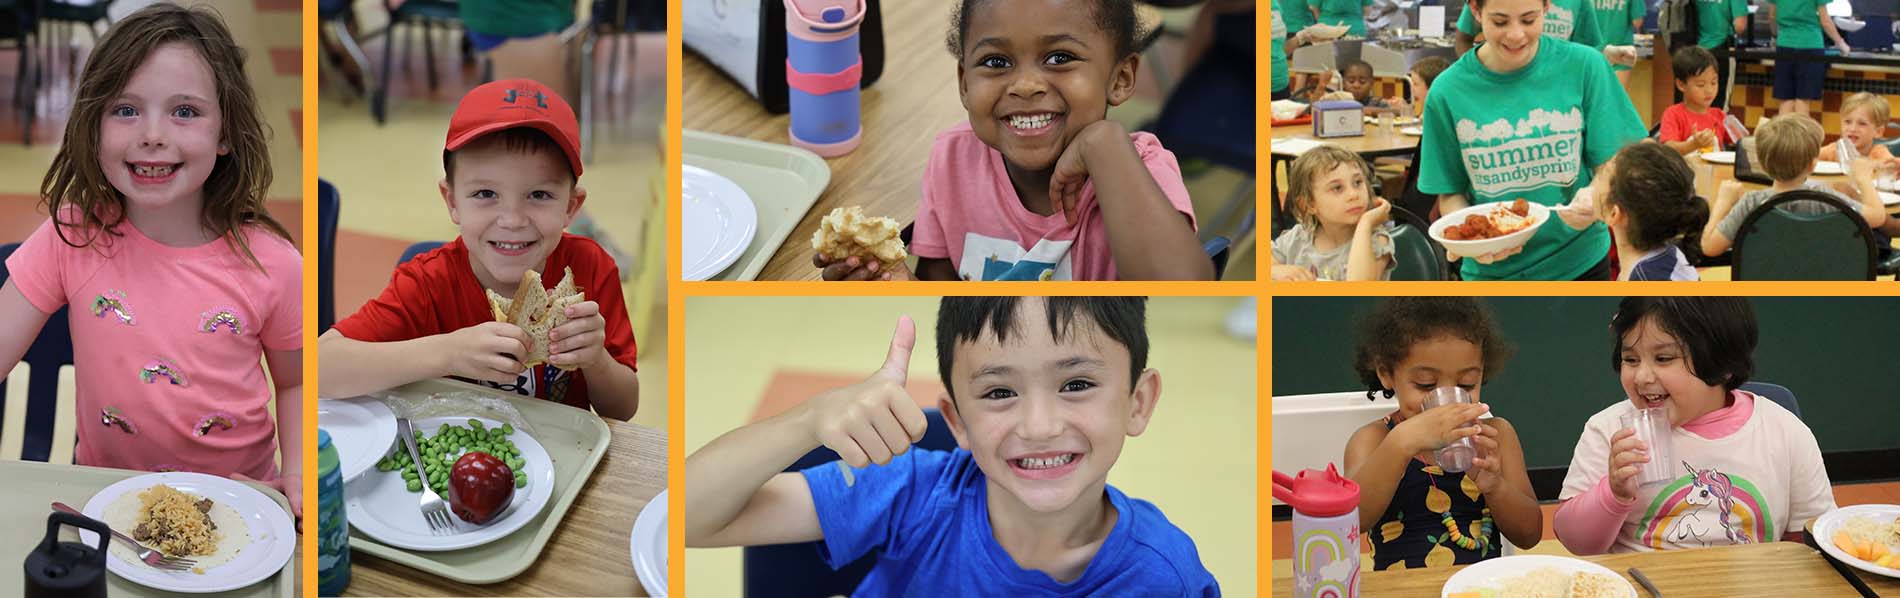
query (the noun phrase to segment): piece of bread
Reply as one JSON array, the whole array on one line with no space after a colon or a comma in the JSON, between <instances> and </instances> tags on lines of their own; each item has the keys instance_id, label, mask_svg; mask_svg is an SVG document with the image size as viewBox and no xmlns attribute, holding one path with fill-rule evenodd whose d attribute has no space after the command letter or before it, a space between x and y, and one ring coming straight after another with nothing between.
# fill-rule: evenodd
<instances>
[{"instance_id":1,"label":"piece of bread","mask_svg":"<svg viewBox=\"0 0 1900 598\"><path fill-rule=\"evenodd\" d=\"M815 250L831 258L839 260L854 256L864 260L874 259L884 264L897 264L909 257L900 236L901 228L895 219L884 217L866 217L860 206L848 206L835 209L821 219L820 229L813 234L812 245Z\"/></svg>"},{"instance_id":2,"label":"piece of bread","mask_svg":"<svg viewBox=\"0 0 1900 598\"><path fill-rule=\"evenodd\" d=\"M526 354L518 357L523 364L530 367L548 362L549 353L549 332L568 321L564 310L569 306L585 301L585 295L574 281L571 268L565 268L563 277L552 291L545 289L540 274L532 270L525 271L515 296L511 299L489 290L487 294L492 313L497 321L512 323L522 328L533 342ZM569 371L575 368L556 366Z\"/></svg>"}]
</instances>

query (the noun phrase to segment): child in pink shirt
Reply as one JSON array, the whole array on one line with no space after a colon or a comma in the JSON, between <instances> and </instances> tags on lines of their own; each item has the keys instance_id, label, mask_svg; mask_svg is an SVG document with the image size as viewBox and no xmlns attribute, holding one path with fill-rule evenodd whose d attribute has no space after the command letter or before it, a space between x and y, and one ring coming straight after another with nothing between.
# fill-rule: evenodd
<instances>
[{"instance_id":1,"label":"child in pink shirt","mask_svg":"<svg viewBox=\"0 0 1900 598\"><path fill-rule=\"evenodd\" d=\"M1555 515L1554 532L1567 549L1579 555L1692 548L1797 539L1808 521L1836 507L1816 438L1795 414L1773 402L1739 388L1753 371L1752 353L1758 338L1753 310L1743 297L1633 297L1623 300L1610 326L1616 340L1613 363L1628 397L1591 417L1579 440L1559 497L1564 501ZM1635 409L1668 407L1671 422L1668 457L1671 480L1643 485L1638 477L1644 464L1657 456L1618 420Z\"/></svg>"},{"instance_id":2,"label":"child in pink shirt","mask_svg":"<svg viewBox=\"0 0 1900 598\"><path fill-rule=\"evenodd\" d=\"M79 82L71 125L42 185L48 219L6 261L10 276L0 291L0 376L17 363L51 313L68 304L75 361L78 428L74 461L82 465L153 471L188 471L269 482L289 497L295 512L301 507L302 338L301 259L285 228L269 216L261 202L272 176L257 100L242 66L242 52L214 11L162 3L142 9L114 25L94 51Z\"/></svg>"},{"instance_id":3,"label":"child in pink shirt","mask_svg":"<svg viewBox=\"0 0 1900 598\"><path fill-rule=\"evenodd\" d=\"M1118 105L1133 95L1140 56L1134 50L1135 23L1132 0L1074 0L1026 6L989 0L967 0L959 7L950 46L958 61L959 90L970 119L938 135L927 167L910 250L920 259L914 274L904 266L818 256L826 280L906 279L949 280L1100 280L1212 279L1214 270L1196 237L1194 214L1175 158L1149 133L1130 133L1105 117L1109 106Z\"/></svg>"}]
</instances>

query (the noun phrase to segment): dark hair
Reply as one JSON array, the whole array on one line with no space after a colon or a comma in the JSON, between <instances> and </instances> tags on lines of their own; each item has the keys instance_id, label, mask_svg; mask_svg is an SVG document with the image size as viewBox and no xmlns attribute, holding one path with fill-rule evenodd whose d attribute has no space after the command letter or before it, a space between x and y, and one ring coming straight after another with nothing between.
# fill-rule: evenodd
<instances>
[{"instance_id":1,"label":"dark hair","mask_svg":"<svg viewBox=\"0 0 1900 598\"><path fill-rule=\"evenodd\" d=\"M570 179L576 179L572 167L567 160L565 151L553 138L542 130L524 126L505 129L481 136L462 146L460 150L453 151L443 150L443 162L445 175L451 185L454 181L454 153L479 145L497 143L508 151L519 154L550 153L558 157L563 171L567 172Z\"/></svg>"},{"instance_id":2,"label":"dark hair","mask_svg":"<svg viewBox=\"0 0 1900 598\"><path fill-rule=\"evenodd\" d=\"M1368 399L1375 399L1377 393L1389 398L1394 395L1394 389L1385 387L1379 376L1379 371L1395 368L1410 352L1414 345L1441 336L1451 336L1477 344L1482 354L1485 381L1501 373L1515 349L1498 328L1491 312L1485 304L1473 297L1426 297L1394 297L1380 303L1366 316L1360 319L1354 358L1355 371L1366 386Z\"/></svg>"},{"instance_id":3,"label":"dark hair","mask_svg":"<svg viewBox=\"0 0 1900 598\"><path fill-rule=\"evenodd\" d=\"M1103 334L1125 346L1130 354L1130 384L1134 382L1146 368L1148 340L1145 324L1145 297L1044 297L1044 309L1051 336L1060 341L1072 329L1078 314L1085 314ZM937 353L941 380L954 399L954 386L951 379L956 344L977 341L987 330L1000 342L1008 340L1010 333L1020 333L1017 311L1024 297L944 297L940 303L936 332Z\"/></svg>"},{"instance_id":4,"label":"dark hair","mask_svg":"<svg viewBox=\"0 0 1900 598\"><path fill-rule=\"evenodd\" d=\"M93 50L78 81L63 140L40 186L40 195L60 239L71 247L84 247L99 239L99 235L122 236L116 227L126 219L126 197L109 182L99 163L100 129L103 116L148 56L165 44L182 43L197 53L213 74L218 109L222 116L220 143L230 150L217 158L202 186L203 202L198 224L220 237L261 271L262 266L241 229L251 224L288 241L292 236L268 211L264 202L273 178L268 142L270 131L245 68L246 55L216 10L206 6L186 8L165 1L140 9L110 26ZM84 236L77 241L66 236L69 227Z\"/></svg>"},{"instance_id":5,"label":"dark hair","mask_svg":"<svg viewBox=\"0 0 1900 598\"><path fill-rule=\"evenodd\" d=\"M1486 3L1487 0L1468 0L1475 5L1477 10L1481 10ZM1543 4L1548 7L1550 3L1550 0L1543 0ZM1476 21L1477 15L1473 14L1474 19Z\"/></svg>"},{"instance_id":6,"label":"dark hair","mask_svg":"<svg viewBox=\"0 0 1900 598\"><path fill-rule=\"evenodd\" d=\"M1450 62L1441 56L1431 56L1420 60L1412 65L1411 71L1418 74L1421 80L1429 87L1441 73L1449 68Z\"/></svg>"},{"instance_id":7,"label":"dark hair","mask_svg":"<svg viewBox=\"0 0 1900 598\"><path fill-rule=\"evenodd\" d=\"M1612 340L1610 355L1613 372L1620 374L1623 339L1644 320L1652 317L1660 330L1676 338L1688 355L1693 371L1702 382L1711 385L1719 384L1726 390L1734 391L1749 380L1754 368L1752 353L1758 341L1756 318L1747 298L1727 296L1683 296L1651 297L1625 297L1611 321Z\"/></svg>"},{"instance_id":8,"label":"dark hair","mask_svg":"<svg viewBox=\"0 0 1900 598\"><path fill-rule=\"evenodd\" d=\"M1370 76L1377 73L1370 64L1362 60L1355 60L1347 63L1340 70L1342 76L1353 69L1358 68L1364 68Z\"/></svg>"},{"instance_id":9,"label":"dark hair","mask_svg":"<svg viewBox=\"0 0 1900 598\"><path fill-rule=\"evenodd\" d=\"M1715 59L1712 53L1697 45L1690 45L1674 51L1671 56L1673 72L1676 80L1685 81L1715 66Z\"/></svg>"},{"instance_id":10,"label":"dark hair","mask_svg":"<svg viewBox=\"0 0 1900 598\"><path fill-rule=\"evenodd\" d=\"M1619 207L1629 215L1628 224L1623 232L1625 241L1638 250L1652 250L1678 237L1686 238L1690 245L1699 245L1700 233L1709 216L1709 208L1706 202L1696 196L1695 175L1681 155L1661 144L1645 141L1626 146L1613 157L1615 167L1604 202Z\"/></svg>"},{"instance_id":11,"label":"dark hair","mask_svg":"<svg viewBox=\"0 0 1900 598\"><path fill-rule=\"evenodd\" d=\"M1092 0L1095 24L1108 34L1114 44L1116 60L1135 53L1136 40L1141 34L1136 16L1133 0ZM957 4L947 36L947 48L953 56L962 57L964 48L963 43L968 34L969 23L975 9L987 3L987 0L964 0Z\"/></svg>"}]
</instances>

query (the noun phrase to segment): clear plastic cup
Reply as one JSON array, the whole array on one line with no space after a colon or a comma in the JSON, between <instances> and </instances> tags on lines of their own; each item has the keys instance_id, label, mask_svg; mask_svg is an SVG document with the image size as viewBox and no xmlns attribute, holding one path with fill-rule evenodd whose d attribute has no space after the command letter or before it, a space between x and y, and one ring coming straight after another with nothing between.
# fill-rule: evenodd
<instances>
[{"instance_id":1,"label":"clear plastic cup","mask_svg":"<svg viewBox=\"0 0 1900 598\"><path fill-rule=\"evenodd\" d=\"M1449 473L1457 473L1465 471L1470 468L1476 455L1475 442L1466 437L1434 451L1435 461L1441 469ZM1422 409L1427 411L1438 407L1473 403L1474 399L1465 389L1455 386L1443 386L1435 389L1424 398ZM1464 425L1473 427L1478 423L1474 420Z\"/></svg>"},{"instance_id":2,"label":"clear plastic cup","mask_svg":"<svg viewBox=\"0 0 1900 598\"><path fill-rule=\"evenodd\" d=\"M1672 445L1672 427L1668 407L1640 409L1622 415L1619 420L1623 428L1635 430L1635 437L1643 442L1648 448L1649 461L1643 464L1637 479L1640 485L1672 481L1675 477L1675 472Z\"/></svg>"}]
</instances>

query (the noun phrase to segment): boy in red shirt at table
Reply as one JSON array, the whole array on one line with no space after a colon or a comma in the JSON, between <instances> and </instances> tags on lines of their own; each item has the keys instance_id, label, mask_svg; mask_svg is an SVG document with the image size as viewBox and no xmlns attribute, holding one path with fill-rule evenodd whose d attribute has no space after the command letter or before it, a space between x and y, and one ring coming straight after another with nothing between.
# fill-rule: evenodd
<instances>
[{"instance_id":1,"label":"boy in red shirt at table","mask_svg":"<svg viewBox=\"0 0 1900 598\"><path fill-rule=\"evenodd\" d=\"M491 82L472 90L461 101L451 119L443 157L446 176L437 183L450 216L461 232L457 239L400 265L382 294L320 336L319 396L333 397L360 395L430 378L450 376L483 383L502 390L595 410L602 417L625 420L635 415L639 400L635 341L613 259L593 240L566 233L587 196L577 180L582 171L576 118L568 105L548 88L528 79ZM513 298L526 270L539 270L543 285L553 287L570 268L586 300L565 308L566 322L549 330L548 363L526 368L516 356L526 356L532 344L527 332L516 324L496 321L485 291Z\"/></svg>"},{"instance_id":2,"label":"boy in red shirt at table","mask_svg":"<svg viewBox=\"0 0 1900 598\"><path fill-rule=\"evenodd\" d=\"M1685 156L1706 149L1718 149L1734 143L1723 125L1726 116L1723 110L1711 106L1719 88L1714 56L1703 47L1691 45L1677 50L1671 55L1676 88L1682 93L1683 101L1667 108L1662 117L1659 141Z\"/></svg>"}]
</instances>

